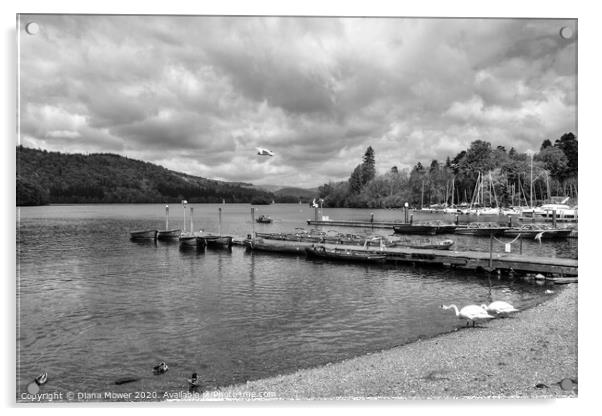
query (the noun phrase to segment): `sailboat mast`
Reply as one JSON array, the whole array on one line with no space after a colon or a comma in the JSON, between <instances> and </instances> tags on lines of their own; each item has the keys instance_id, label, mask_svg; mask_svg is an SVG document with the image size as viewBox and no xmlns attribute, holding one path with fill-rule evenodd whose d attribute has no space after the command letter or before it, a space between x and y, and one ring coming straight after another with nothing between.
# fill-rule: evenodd
<instances>
[{"instance_id":1,"label":"sailboat mast","mask_svg":"<svg viewBox=\"0 0 602 416\"><path fill-rule=\"evenodd\" d=\"M530 206L533 207L533 153L531 153L531 157L530 174Z\"/></svg>"}]
</instances>

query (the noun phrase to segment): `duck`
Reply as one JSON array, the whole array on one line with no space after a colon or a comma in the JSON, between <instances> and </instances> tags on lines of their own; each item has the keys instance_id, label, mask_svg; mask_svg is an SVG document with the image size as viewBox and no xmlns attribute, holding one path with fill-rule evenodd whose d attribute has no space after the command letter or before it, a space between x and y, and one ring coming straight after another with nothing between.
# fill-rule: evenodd
<instances>
[{"instance_id":1,"label":"duck","mask_svg":"<svg viewBox=\"0 0 602 416\"><path fill-rule=\"evenodd\" d=\"M482 320L493 319L494 316L489 315L487 311L480 306L476 305L468 305L459 310L456 305L453 304L448 306L442 305L440 307L445 310L452 309L455 311L456 316L460 319L466 319L467 321L466 327L468 327L470 322L472 322L472 326L475 327L476 322Z\"/></svg>"},{"instance_id":2,"label":"duck","mask_svg":"<svg viewBox=\"0 0 602 416\"><path fill-rule=\"evenodd\" d=\"M511 313L519 311L514 306L506 302L502 301L494 301L488 305L488 306L484 304L480 306L490 314L494 314L498 316L506 316Z\"/></svg>"},{"instance_id":3,"label":"duck","mask_svg":"<svg viewBox=\"0 0 602 416\"><path fill-rule=\"evenodd\" d=\"M35 378L34 380L37 385L42 385L46 383L48 377L47 372L45 372L36 377Z\"/></svg>"},{"instance_id":4,"label":"duck","mask_svg":"<svg viewBox=\"0 0 602 416\"><path fill-rule=\"evenodd\" d=\"M196 372L194 373L192 373L192 375L190 379L188 379L188 384L189 382L190 387L199 387L201 383L201 381Z\"/></svg>"},{"instance_id":5,"label":"duck","mask_svg":"<svg viewBox=\"0 0 602 416\"><path fill-rule=\"evenodd\" d=\"M156 374L163 374L168 371L168 367L166 363L163 361L157 365L153 367L153 373Z\"/></svg>"}]
</instances>

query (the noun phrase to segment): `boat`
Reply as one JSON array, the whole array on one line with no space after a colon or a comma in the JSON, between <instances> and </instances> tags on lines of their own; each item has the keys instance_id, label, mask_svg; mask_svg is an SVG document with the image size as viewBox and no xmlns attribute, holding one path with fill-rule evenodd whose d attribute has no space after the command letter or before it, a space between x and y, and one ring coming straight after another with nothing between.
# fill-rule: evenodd
<instances>
[{"instance_id":1,"label":"boat","mask_svg":"<svg viewBox=\"0 0 602 416\"><path fill-rule=\"evenodd\" d=\"M303 241L274 240L259 238L253 238L251 239L246 239L243 243L247 250L286 253L300 254L304 252L305 248L310 247L315 243Z\"/></svg>"},{"instance_id":2,"label":"boat","mask_svg":"<svg viewBox=\"0 0 602 416\"><path fill-rule=\"evenodd\" d=\"M435 235L437 231L437 226L425 225L403 224L393 226L394 232L398 234L410 234L431 235Z\"/></svg>"},{"instance_id":3,"label":"boat","mask_svg":"<svg viewBox=\"0 0 602 416\"><path fill-rule=\"evenodd\" d=\"M308 258L316 258L337 260L358 262L375 263L383 263L387 259L385 255L376 254L360 250L336 249L338 248L328 249L324 246L318 245L319 246L306 247L305 251Z\"/></svg>"},{"instance_id":4,"label":"boat","mask_svg":"<svg viewBox=\"0 0 602 416\"><path fill-rule=\"evenodd\" d=\"M199 239L196 234L192 233L182 233L179 237L179 241L181 246L186 247L197 247L201 246L201 248L204 244L204 241L200 240Z\"/></svg>"},{"instance_id":5,"label":"boat","mask_svg":"<svg viewBox=\"0 0 602 416\"><path fill-rule=\"evenodd\" d=\"M180 229L174 229L172 230L162 230L158 231L157 235L157 239L160 240L174 240L179 238L181 234L182 233Z\"/></svg>"},{"instance_id":6,"label":"boat","mask_svg":"<svg viewBox=\"0 0 602 416\"><path fill-rule=\"evenodd\" d=\"M571 229L559 229L540 224L526 224L520 227L511 228L504 231L504 236L511 237L515 237L520 235L521 238L556 239L568 238L573 230Z\"/></svg>"},{"instance_id":7,"label":"boat","mask_svg":"<svg viewBox=\"0 0 602 416\"><path fill-rule=\"evenodd\" d=\"M158 231L156 230L137 230L135 231L131 231L130 234L130 238L134 240L137 240L156 239Z\"/></svg>"},{"instance_id":8,"label":"boat","mask_svg":"<svg viewBox=\"0 0 602 416\"><path fill-rule=\"evenodd\" d=\"M477 222L473 223L470 223L465 226L456 228L455 231L456 234L464 235L483 236L499 236L503 234L509 227L502 227L495 223L482 223Z\"/></svg>"},{"instance_id":9,"label":"boat","mask_svg":"<svg viewBox=\"0 0 602 416\"><path fill-rule=\"evenodd\" d=\"M257 223L261 223L268 224L273 222L273 219L268 216L262 215L260 215L256 220Z\"/></svg>"},{"instance_id":10,"label":"boat","mask_svg":"<svg viewBox=\"0 0 602 416\"><path fill-rule=\"evenodd\" d=\"M453 233L457 226L452 224L434 223L424 223L422 224L404 224L394 225L393 228L394 232L398 234L408 234L431 235L449 233Z\"/></svg>"},{"instance_id":11,"label":"boat","mask_svg":"<svg viewBox=\"0 0 602 416\"><path fill-rule=\"evenodd\" d=\"M223 236L207 234L197 236L198 240L202 240L207 247L221 248L225 248L229 249L232 245L232 241L233 237L231 236Z\"/></svg>"}]
</instances>

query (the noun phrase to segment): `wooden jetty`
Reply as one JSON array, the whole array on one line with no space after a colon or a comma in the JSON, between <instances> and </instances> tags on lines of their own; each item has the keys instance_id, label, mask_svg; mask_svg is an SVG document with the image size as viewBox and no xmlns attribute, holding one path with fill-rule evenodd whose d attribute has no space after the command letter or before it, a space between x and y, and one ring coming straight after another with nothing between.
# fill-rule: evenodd
<instances>
[{"instance_id":1,"label":"wooden jetty","mask_svg":"<svg viewBox=\"0 0 602 416\"><path fill-rule=\"evenodd\" d=\"M356 246L326 243L322 245L331 250L336 248L349 251L354 250L376 255L384 255L387 262L400 263L442 265L457 268L476 270L525 273L540 273L545 275L578 276L578 261L574 259L531 256L502 253L494 253L475 251L450 251L427 249L416 249L405 247L389 247L385 248L375 247L360 248ZM299 241L285 241L261 239L246 240L245 245L250 249L254 250L284 253L304 254L306 248L312 247L315 243Z\"/></svg>"}]
</instances>

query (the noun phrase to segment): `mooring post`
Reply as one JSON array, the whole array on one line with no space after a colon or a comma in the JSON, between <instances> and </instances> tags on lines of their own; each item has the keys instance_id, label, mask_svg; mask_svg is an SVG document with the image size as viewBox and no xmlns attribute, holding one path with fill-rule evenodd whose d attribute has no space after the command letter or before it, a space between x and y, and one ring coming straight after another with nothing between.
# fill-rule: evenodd
<instances>
[{"instance_id":1,"label":"mooring post","mask_svg":"<svg viewBox=\"0 0 602 416\"><path fill-rule=\"evenodd\" d=\"M193 207L190 207L190 232L193 233L194 233L193 220Z\"/></svg>"},{"instance_id":2,"label":"mooring post","mask_svg":"<svg viewBox=\"0 0 602 416\"><path fill-rule=\"evenodd\" d=\"M251 207L251 214L252 230L251 239L255 238L255 208L253 207Z\"/></svg>"},{"instance_id":3,"label":"mooring post","mask_svg":"<svg viewBox=\"0 0 602 416\"><path fill-rule=\"evenodd\" d=\"M219 236L221 236L222 220L222 207L218 208L218 214L219 218L218 225L218 232Z\"/></svg>"},{"instance_id":4,"label":"mooring post","mask_svg":"<svg viewBox=\"0 0 602 416\"><path fill-rule=\"evenodd\" d=\"M456 221L456 226L459 226L459 215L456 214L456 219L455 223Z\"/></svg>"},{"instance_id":5,"label":"mooring post","mask_svg":"<svg viewBox=\"0 0 602 416\"><path fill-rule=\"evenodd\" d=\"M512 216L509 216L509 220L508 225L510 227L512 227Z\"/></svg>"},{"instance_id":6,"label":"mooring post","mask_svg":"<svg viewBox=\"0 0 602 416\"><path fill-rule=\"evenodd\" d=\"M410 214L410 224L414 223L413 222L413 214Z\"/></svg>"},{"instance_id":7,"label":"mooring post","mask_svg":"<svg viewBox=\"0 0 602 416\"><path fill-rule=\"evenodd\" d=\"M169 228L169 206L167 205L165 206L166 214L166 221L165 230L168 230Z\"/></svg>"},{"instance_id":8,"label":"mooring post","mask_svg":"<svg viewBox=\"0 0 602 416\"><path fill-rule=\"evenodd\" d=\"M552 221L553 227L555 230L557 226L556 215L556 210L553 210L552 213Z\"/></svg>"},{"instance_id":9,"label":"mooring post","mask_svg":"<svg viewBox=\"0 0 602 416\"><path fill-rule=\"evenodd\" d=\"M490 247L489 266L490 272L492 269L492 263L493 245L493 231L490 231Z\"/></svg>"}]
</instances>

